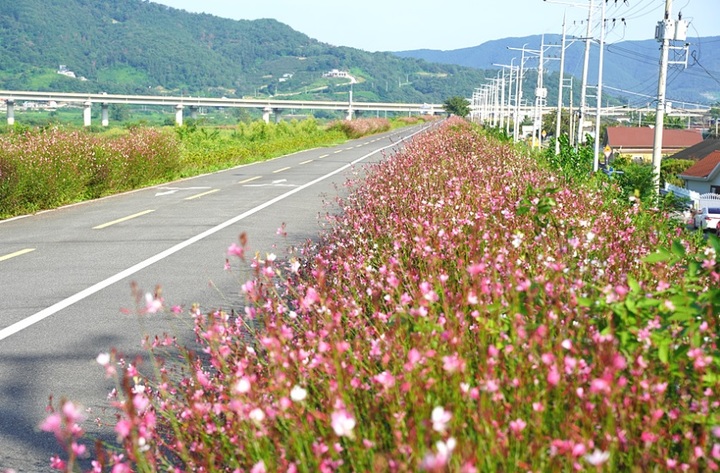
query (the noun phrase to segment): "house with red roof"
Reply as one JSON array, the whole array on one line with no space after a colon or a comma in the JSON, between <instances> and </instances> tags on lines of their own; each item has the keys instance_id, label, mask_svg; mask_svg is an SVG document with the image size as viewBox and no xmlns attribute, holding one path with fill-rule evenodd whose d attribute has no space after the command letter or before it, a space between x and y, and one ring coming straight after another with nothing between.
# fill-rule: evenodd
<instances>
[{"instance_id":1,"label":"house with red roof","mask_svg":"<svg viewBox=\"0 0 720 473\"><path fill-rule=\"evenodd\" d=\"M635 162L652 162L655 129L648 127L608 127L605 136L605 145L611 148L613 157L620 155L627 155ZM676 129L663 129L661 155L669 156L703 141L702 133L696 130Z\"/></svg>"},{"instance_id":2,"label":"house with red roof","mask_svg":"<svg viewBox=\"0 0 720 473\"><path fill-rule=\"evenodd\" d=\"M720 151L714 151L677 176L685 181L685 187L690 190L695 191L701 194L709 193L720 194Z\"/></svg>"}]
</instances>

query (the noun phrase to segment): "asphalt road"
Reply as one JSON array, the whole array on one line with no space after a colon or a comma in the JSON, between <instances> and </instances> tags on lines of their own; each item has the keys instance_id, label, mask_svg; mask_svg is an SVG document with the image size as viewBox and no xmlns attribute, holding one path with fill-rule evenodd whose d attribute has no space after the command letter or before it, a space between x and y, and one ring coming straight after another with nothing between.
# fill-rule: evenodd
<instances>
[{"instance_id":1,"label":"asphalt road","mask_svg":"<svg viewBox=\"0 0 720 473\"><path fill-rule=\"evenodd\" d=\"M248 233L250 254L272 252L282 257L289 247L317 237L327 202L332 202L351 172L398 150L403 139L422 130L418 126L344 143L338 147L313 149L268 161L11 220L0 223L0 471L11 468L18 472L49 472L49 456L61 452L53 436L37 429L44 417L49 395L73 400L87 409L88 420L83 426L91 436L108 436L108 427L97 427L93 418L111 419L105 398L113 386L95 360L98 354L114 348L130 356L141 352L140 342L145 334L173 333L181 338L190 336L188 325L167 314L140 317L123 313L121 309L136 307L131 292L132 281L148 292L160 284L167 304L188 307L195 303L205 310L237 308L241 305L240 284L252 276L248 263L232 272L223 270L229 244L237 242L240 232ZM277 236L277 229L284 223L288 237Z\"/></svg>"}]
</instances>

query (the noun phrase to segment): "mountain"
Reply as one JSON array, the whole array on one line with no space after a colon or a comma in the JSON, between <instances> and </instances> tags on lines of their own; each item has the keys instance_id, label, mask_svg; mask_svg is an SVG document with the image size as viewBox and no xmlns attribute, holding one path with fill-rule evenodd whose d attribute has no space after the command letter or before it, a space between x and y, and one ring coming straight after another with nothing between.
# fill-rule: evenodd
<instances>
[{"instance_id":1,"label":"mountain","mask_svg":"<svg viewBox=\"0 0 720 473\"><path fill-rule=\"evenodd\" d=\"M324 77L331 70L347 71L357 82L352 85L354 100L440 103L453 94L467 96L486 78L482 70L455 65L432 64L415 58L400 58L390 53L371 53L352 48L331 46L311 38L275 20L231 20L205 14L195 14L143 0L0 0L0 88L14 90L52 90L70 92L96 92L143 94L171 93L176 94L237 97L270 95L301 99L347 100L350 83L348 79Z\"/></svg>"},{"instance_id":2,"label":"mountain","mask_svg":"<svg viewBox=\"0 0 720 473\"><path fill-rule=\"evenodd\" d=\"M607 45L604 53L603 78L604 93L617 97L624 97L623 101L641 106L653 101L656 95L660 60L659 43L654 40L623 41ZM705 104L712 104L720 100L720 35L715 37L689 38L688 68L674 64L669 67L667 94L668 100ZM497 64L510 65L514 57L517 66L521 59L521 51L507 48L526 48L539 51L543 40L541 35L522 37L514 37L490 41L474 47L446 51L426 49L394 52L399 57L420 59L437 63L457 65L485 70L486 75L491 76L489 69L498 69ZM575 87L579 88L583 67L585 45L584 41L568 38L566 48L565 73L574 76ZM545 66L549 71L559 71L561 35L544 35L545 52L550 59ZM588 84L595 86L597 82L599 47L592 45L588 73ZM528 54L535 59L526 60L526 67L537 68L537 54Z\"/></svg>"}]
</instances>

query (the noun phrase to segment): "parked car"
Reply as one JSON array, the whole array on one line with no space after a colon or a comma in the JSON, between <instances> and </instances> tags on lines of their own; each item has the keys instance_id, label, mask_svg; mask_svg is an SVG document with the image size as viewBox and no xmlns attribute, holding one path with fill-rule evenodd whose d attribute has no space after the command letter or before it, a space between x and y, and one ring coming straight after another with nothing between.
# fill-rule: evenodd
<instances>
[{"instance_id":1,"label":"parked car","mask_svg":"<svg viewBox=\"0 0 720 473\"><path fill-rule=\"evenodd\" d=\"M718 224L720 221L720 207L704 207L699 210L694 217L694 228L698 229L714 231L717 232Z\"/></svg>"}]
</instances>

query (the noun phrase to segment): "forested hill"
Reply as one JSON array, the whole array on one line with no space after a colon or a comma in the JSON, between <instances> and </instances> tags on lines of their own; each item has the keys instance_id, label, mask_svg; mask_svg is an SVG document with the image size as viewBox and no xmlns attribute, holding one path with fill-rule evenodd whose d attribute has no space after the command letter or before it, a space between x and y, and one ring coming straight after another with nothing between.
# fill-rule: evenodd
<instances>
[{"instance_id":1,"label":"forested hill","mask_svg":"<svg viewBox=\"0 0 720 473\"><path fill-rule=\"evenodd\" d=\"M270 95L333 100L348 96L349 80L324 78L322 74L334 69L347 71L360 82L353 85L356 100L430 102L438 103L453 95L469 96L484 80L484 71L460 66L432 64L415 58L399 58L389 53L371 53L347 47L336 47L317 41L275 20L229 20L205 14L195 14L143 0L0 0L0 88L15 90L43 90L145 94L168 93L214 96L237 96ZM62 64L68 75L57 74ZM68 77L70 70L76 77Z\"/></svg>"}]
</instances>

